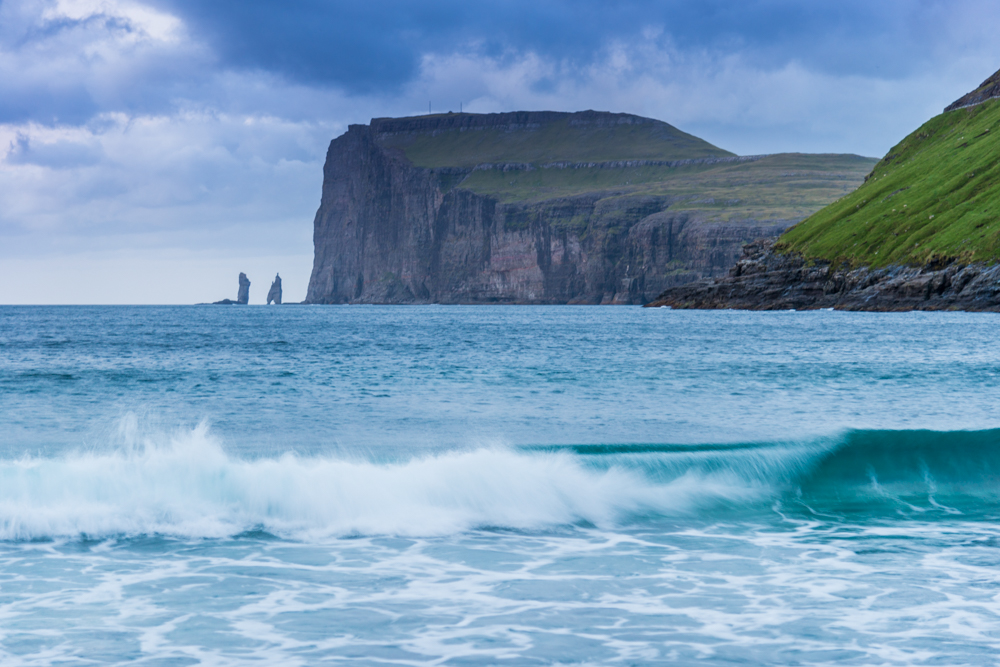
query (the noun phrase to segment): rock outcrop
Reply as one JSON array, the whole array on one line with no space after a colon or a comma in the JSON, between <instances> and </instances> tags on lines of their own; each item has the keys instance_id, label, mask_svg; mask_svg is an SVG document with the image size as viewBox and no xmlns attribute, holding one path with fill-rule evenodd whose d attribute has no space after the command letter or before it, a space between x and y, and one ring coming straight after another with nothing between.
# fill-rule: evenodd
<instances>
[{"instance_id":1,"label":"rock outcrop","mask_svg":"<svg viewBox=\"0 0 1000 667\"><path fill-rule=\"evenodd\" d=\"M236 301L228 298L220 301L214 302L210 305L244 305L248 304L249 298L249 290L250 282L244 273L239 273L239 287Z\"/></svg>"},{"instance_id":2,"label":"rock outcrop","mask_svg":"<svg viewBox=\"0 0 1000 667\"><path fill-rule=\"evenodd\" d=\"M270 305L272 302L278 305L282 304L282 288L280 275L277 275L271 286L267 295L267 305Z\"/></svg>"},{"instance_id":3,"label":"rock outcrop","mask_svg":"<svg viewBox=\"0 0 1000 667\"><path fill-rule=\"evenodd\" d=\"M735 157L711 146L709 156L678 161L634 161L536 164L504 163L457 166L416 166L400 146L401 137L416 137L429 160L437 156L430 141L464 132L517 133L555 121L602 127L657 122L623 114L537 112L372 120L372 125L351 125L346 133L331 142L325 163L322 201L314 222L314 261L306 303L427 303L644 304L668 287L723 274L739 259L743 244L763 236L775 236L805 216L718 217L718 202L707 198L704 211L691 209L699 194L667 195L644 192L623 182L619 186L564 196L540 196L538 187L527 197L489 195L465 186L471 176L487 171L495 178L541 170L612 170L653 165L696 168L709 162L725 166L759 158Z\"/></svg>"},{"instance_id":4,"label":"rock outcrop","mask_svg":"<svg viewBox=\"0 0 1000 667\"><path fill-rule=\"evenodd\" d=\"M239 273L239 288L237 300L238 304L248 304L249 300L249 292L250 282L245 273Z\"/></svg>"},{"instance_id":5,"label":"rock outcrop","mask_svg":"<svg viewBox=\"0 0 1000 667\"><path fill-rule=\"evenodd\" d=\"M835 267L824 261L808 261L798 254L774 252L772 238L748 244L741 259L723 279L702 281L667 290L649 305L699 309L800 310L827 308L856 311L962 310L967 311L1000 311L1000 265L929 264L922 267L896 266L882 269Z\"/></svg>"},{"instance_id":6,"label":"rock outcrop","mask_svg":"<svg viewBox=\"0 0 1000 667\"><path fill-rule=\"evenodd\" d=\"M968 107L980 104L990 99L1000 97L1000 70L986 80L976 89L968 93L951 104L944 109L945 112Z\"/></svg>"}]
</instances>

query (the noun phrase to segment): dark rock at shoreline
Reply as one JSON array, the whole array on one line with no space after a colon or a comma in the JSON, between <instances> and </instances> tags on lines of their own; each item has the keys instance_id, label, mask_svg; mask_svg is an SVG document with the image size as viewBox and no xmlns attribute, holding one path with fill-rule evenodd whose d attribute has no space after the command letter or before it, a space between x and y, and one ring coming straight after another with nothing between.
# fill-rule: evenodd
<instances>
[{"instance_id":1,"label":"dark rock at shoreline","mask_svg":"<svg viewBox=\"0 0 1000 667\"><path fill-rule=\"evenodd\" d=\"M1000 265L929 265L922 267L894 266L883 268L837 268L823 262L809 262L799 255L774 252L772 239L763 239L745 246L743 256L723 279L700 281L666 290L647 306L668 306L681 309L803 310L825 308L856 311L896 311L927 310L1000 311Z\"/></svg>"}]
</instances>

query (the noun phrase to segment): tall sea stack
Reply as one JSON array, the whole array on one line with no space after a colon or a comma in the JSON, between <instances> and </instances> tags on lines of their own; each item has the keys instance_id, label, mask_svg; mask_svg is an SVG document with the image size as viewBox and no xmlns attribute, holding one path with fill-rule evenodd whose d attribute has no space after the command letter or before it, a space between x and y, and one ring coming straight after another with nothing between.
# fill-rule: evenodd
<instances>
[{"instance_id":1,"label":"tall sea stack","mask_svg":"<svg viewBox=\"0 0 1000 667\"><path fill-rule=\"evenodd\" d=\"M250 282L245 273L239 273L239 288L237 300L237 304L248 304L249 298L249 292Z\"/></svg>"}]
</instances>

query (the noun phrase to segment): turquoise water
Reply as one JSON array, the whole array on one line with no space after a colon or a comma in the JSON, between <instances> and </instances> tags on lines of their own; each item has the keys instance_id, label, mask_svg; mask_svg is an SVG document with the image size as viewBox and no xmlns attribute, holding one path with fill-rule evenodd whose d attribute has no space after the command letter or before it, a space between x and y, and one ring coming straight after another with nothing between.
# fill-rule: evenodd
<instances>
[{"instance_id":1,"label":"turquoise water","mask_svg":"<svg viewBox=\"0 0 1000 667\"><path fill-rule=\"evenodd\" d=\"M0 664L13 665L138 663L151 665L482 664L996 664L1000 640L1000 442L1000 316L985 314L740 313L580 307L294 307L0 307Z\"/></svg>"}]
</instances>

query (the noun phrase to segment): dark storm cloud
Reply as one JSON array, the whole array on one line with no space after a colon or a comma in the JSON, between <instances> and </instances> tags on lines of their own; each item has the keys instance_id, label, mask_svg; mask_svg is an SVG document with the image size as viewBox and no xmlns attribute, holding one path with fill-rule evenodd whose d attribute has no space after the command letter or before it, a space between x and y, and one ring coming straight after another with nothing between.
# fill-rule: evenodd
<instances>
[{"instance_id":1,"label":"dark storm cloud","mask_svg":"<svg viewBox=\"0 0 1000 667\"><path fill-rule=\"evenodd\" d=\"M416 2L409 0L374 2L306 0L283 3L254 0L159 0L160 6L177 14L231 66L271 71L304 83L333 85L355 93L388 92L411 80L417 74L422 54L451 52L471 48L494 58L508 50L530 51L582 67L610 40L629 41L648 28L661 29L679 49L745 51L753 64L770 68L794 60L824 73L853 74L876 70L885 77L898 76L914 71L933 55L936 15L946 10L944 3L889 0L880 2L845 0L833 2L699 0L625 0L617 3L604 0L516 0L486 3L451 0Z\"/></svg>"},{"instance_id":2,"label":"dark storm cloud","mask_svg":"<svg viewBox=\"0 0 1000 667\"><path fill-rule=\"evenodd\" d=\"M657 41L683 56L738 54L746 66L768 71L793 62L819 74L874 76L887 79L905 77L929 66L942 49L954 49L957 41L948 29L956 15L979 16L997 14L988 3L927 0L858 1L726 0L514 0L495 2L387 0L371 1L152 0L150 5L180 20L181 38L168 42L147 39L143 26L102 9L74 18L45 11L53 2L0 0L0 52L12 65L0 74L0 122L82 123L100 112L166 113L188 102L232 109L241 105L243 94L230 99L214 77L225 72L257 72L291 84L354 95L393 96L420 77L423 60L427 55L472 54L501 63L531 53L559 65L558 80L532 82L535 91L586 76L587 68L604 58L607 45ZM117 39L120 61L110 61L93 43Z\"/></svg>"},{"instance_id":3,"label":"dark storm cloud","mask_svg":"<svg viewBox=\"0 0 1000 667\"><path fill-rule=\"evenodd\" d=\"M205 47L178 40L167 42L151 38L146 28L123 16L106 13L100 10L82 11L77 18L50 11L54 3L0 0L0 123L36 122L48 124L82 124L104 111L123 111L131 113L156 113L169 108L209 75Z\"/></svg>"}]
</instances>

